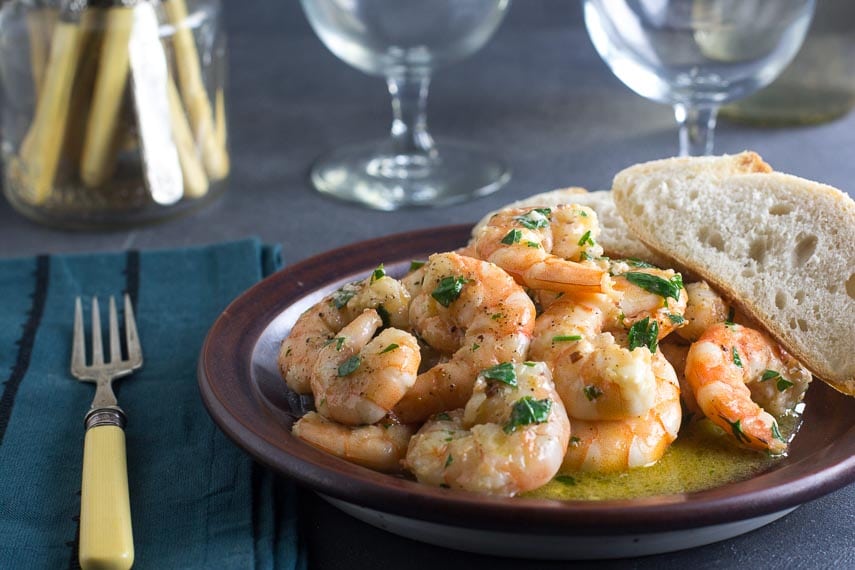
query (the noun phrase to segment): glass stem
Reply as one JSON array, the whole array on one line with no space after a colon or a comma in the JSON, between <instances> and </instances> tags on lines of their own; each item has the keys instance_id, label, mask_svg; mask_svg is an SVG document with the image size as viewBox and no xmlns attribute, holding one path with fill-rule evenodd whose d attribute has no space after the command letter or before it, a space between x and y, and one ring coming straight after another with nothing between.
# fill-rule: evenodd
<instances>
[{"instance_id":1,"label":"glass stem","mask_svg":"<svg viewBox=\"0 0 855 570\"><path fill-rule=\"evenodd\" d=\"M427 129L427 119L426 115L427 99L430 81L430 75L423 73L406 73L387 77L388 89L392 99L393 121L391 131L393 150L396 154L410 155L415 154L433 155L436 151L433 139Z\"/></svg>"},{"instance_id":2,"label":"glass stem","mask_svg":"<svg viewBox=\"0 0 855 570\"><path fill-rule=\"evenodd\" d=\"M679 125L679 134L680 156L700 156L713 154L714 132L718 110L717 106L696 107L684 104L674 104L674 111L675 117Z\"/></svg>"}]
</instances>

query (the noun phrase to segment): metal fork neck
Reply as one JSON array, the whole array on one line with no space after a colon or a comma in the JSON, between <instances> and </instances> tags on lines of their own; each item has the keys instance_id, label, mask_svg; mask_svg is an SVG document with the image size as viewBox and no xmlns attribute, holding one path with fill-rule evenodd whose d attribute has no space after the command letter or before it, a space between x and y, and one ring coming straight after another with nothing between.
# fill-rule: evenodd
<instances>
[{"instance_id":1,"label":"metal fork neck","mask_svg":"<svg viewBox=\"0 0 855 570\"><path fill-rule=\"evenodd\" d=\"M94 427L107 425L114 426L124 429L127 422L126 416L122 409L117 406L108 408L99 408L90 410L86 415L84 419L85 429L88 430Z\"/></svg>"},{"instance_id":2,"label":"metal fork neck","mask_svg":"<svg viewBox=\"0 0 855 570\"><path fill-rule=\"evenodd\" d=\"M111 378L109 374L105 374L96 380L96 392L91 405L91 409L108 408L117 407L117 400L111 385Z\"/></svg>"}]
</instances>

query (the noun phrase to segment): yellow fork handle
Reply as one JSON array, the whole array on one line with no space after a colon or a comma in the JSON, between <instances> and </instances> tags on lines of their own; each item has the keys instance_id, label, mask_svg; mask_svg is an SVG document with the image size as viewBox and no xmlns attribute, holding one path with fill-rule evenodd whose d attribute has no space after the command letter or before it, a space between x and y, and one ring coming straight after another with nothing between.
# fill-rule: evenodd
<instances>
[{"instance_id":1,"label":"yellow fork handle","mask_svg":"<svg viewBox=\"0 0 855 570\"><path fill-rule=\"evenodd\" d=\"M115 570L128 569L133 565L134 553L128 487L124 430L118 425L97 425L88 429L85 436L81 501L79 560L82 569Z\"/></svg>"}]
</instances>

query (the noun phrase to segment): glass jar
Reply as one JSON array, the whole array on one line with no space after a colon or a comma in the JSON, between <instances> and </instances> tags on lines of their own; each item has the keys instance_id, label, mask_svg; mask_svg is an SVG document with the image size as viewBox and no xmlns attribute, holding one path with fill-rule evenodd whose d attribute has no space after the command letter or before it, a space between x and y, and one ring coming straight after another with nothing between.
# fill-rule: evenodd
<instances>
[{"instance_id":1,"label":"glass jar","mask_svg":"<svg viewBox=\"0 0 855 570\"><path fill-rule=\"evenodd\" d=\"M219 0L10 0L0 10L0 83L2 87L2 153L4 168L4 194L15 209L34 220L54 226L79 229L116 228L161 220L193 209L223 193L229 170L224 97L225 69L225 45Z\"/></svg>"}]
</instances>

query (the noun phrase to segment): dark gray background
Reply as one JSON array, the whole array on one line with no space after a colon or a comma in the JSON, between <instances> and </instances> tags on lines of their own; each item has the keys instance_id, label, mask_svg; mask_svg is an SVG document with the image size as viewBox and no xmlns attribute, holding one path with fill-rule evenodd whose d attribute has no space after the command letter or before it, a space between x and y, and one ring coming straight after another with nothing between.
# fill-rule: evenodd
<instances>
[{"instance_id":1,"label":"dark gray background","mask_svg":"<svg viewBox=\"0 0 855 570\"><path fill-rule=\"evenodd\" d=\"M313 191L307 181L308 166L317 155L341 144L385 136L391 118L385 82L356 72L329 53L311 31L296 1L248 0L230 3L225 9L230 51L228 102L233 170L228 193L221 199L193 215L159 225L106 233L69 233L41 227L18 216L0 199L0 255L7 257L27 254L179 246L208 243L254 235L283 245L286 264L350 242L416 228L476 221L486 211L529 194L567 185L606 188L617 171L630 164L675 154L677 133L671 109L636 96L613 77L593 49L581 23L581 3L563 0L517 0L494 39L475 56L438 73L433 84L428 111L433 135L472 139L492 145L513 166L514 176L508 187L490 196L454 207L381 213L325 198ZM855 568L855 484L803 506L782 520L740 538L693 550L641 559L602 563L602 567L627 568ZM314 567L353 569L401 566L412 569L557 567L570 564L531 563L459 553L399 538L349 518L306 492L301 505L303 526ZM720 121L715 149L725 154L753 148L777 169L828 183L852 194L855 175L855 112L843 119L811 128L755 129Z\"/></svg>"}]
</instances>

